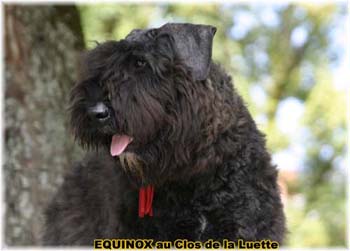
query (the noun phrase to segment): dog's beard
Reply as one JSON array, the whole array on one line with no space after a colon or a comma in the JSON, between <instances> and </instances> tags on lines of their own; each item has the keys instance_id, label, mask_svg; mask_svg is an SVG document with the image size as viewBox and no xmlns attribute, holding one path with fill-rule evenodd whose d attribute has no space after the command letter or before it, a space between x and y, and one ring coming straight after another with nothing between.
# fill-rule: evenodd
<instances>
[{"instance_id":1,"label":"dog's beard","mask_svg":"<svg viewBox=\"0 0 350 251\"><path fill-rule=\"evenodd\" d=\"M129 152L125 152L120 155L119 154L119 158L121 165L125 172L130 172L138 177L143 181L144 174L143 169L144 164L142 160L137 154Z\"/></svg>"}]
</instances>

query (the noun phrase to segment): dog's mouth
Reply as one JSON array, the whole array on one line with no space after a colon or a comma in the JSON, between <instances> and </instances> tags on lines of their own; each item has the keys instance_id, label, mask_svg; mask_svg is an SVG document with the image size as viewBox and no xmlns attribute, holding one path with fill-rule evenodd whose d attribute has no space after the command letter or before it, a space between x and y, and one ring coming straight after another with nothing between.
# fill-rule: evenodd
<instances>
[{"instance_id":1,"label":"dog's mouth","mask_svg":"<svg viewBox=\"0 0 350 251\"><path fill-rule=\"evenodd\" d=\"M125 135L117 135L117 134L112 136L112 139L110 148L110 152L112 156L118 156L123 153L128 146L133 140L133 138L129 136Z\"/></svg>"}]
</instances>

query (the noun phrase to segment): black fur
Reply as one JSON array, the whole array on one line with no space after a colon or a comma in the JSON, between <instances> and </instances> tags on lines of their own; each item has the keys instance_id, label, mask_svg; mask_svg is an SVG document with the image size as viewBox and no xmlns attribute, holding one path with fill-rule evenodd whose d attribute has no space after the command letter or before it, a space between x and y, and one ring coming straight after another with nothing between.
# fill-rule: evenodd
<instances>
[{"instance_id":1,"label":"black fur","mask_svg":"<svg viewBox=\"0 0 350 251\"><path fill-rule=\"evenodd\" d=\"M179 53L171 33L166 35L152 31L152 36L144 41L131 40L111 41L99 45L84 57L80 78L72 92L71 120L75 135L82 144L92 150L82 162L76 165L66 177L64 183L48 208L46 214L46 229L43 240L45 245L92 245L94 238L151 238L157 240L168 240L183 239L204 241L208 239L251 240L269 239L282 243L285 231L285 221L277 181L277 172L266 149L264 137L259 131L240 97L234 89L230 78L218 65L211 63L208 69L209 75L203 80L196 80ZM109 151L111 136L117 133L131 135L135 139L127 150L137 162L137 167L130 166L122 167L118 157L111 157ZM153 205L154 217L138 218L138 188L147 183L155 186L155 195ZM87 108L97 102L103 102L112 112L112 119L103 126L98 126L87 115ZM140 60L146 64L138 65Z\"/></svg>"}]
</instances>

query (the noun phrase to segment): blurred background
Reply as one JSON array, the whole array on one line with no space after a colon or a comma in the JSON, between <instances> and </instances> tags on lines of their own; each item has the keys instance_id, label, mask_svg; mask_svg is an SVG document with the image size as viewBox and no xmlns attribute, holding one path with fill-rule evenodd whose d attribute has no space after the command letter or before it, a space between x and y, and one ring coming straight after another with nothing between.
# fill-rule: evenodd
<instances>
[{"instance_id":1,"label":"blurred background","mask_svg":"<svg viewBox=\"0 0 350 251\"><path fill-rule=\"evenodd\" d=\"M347 140L346 121L346 96L349 91L347 82L349 59L345 56L346 38L347 5L345 1L338 1L333 4L290 3L200 4L160 4L58 5L4 5L5 59L5 159L4 165L6 210L5 225L5 241L8 246L38 245L43 222L42 211L62 181L62 173L82 157L82 150L73 142L67 122L67 107L68 93L74 82L78 57L82 51L108 39L121 39L135 28L157 27L167 22L189 22L215 25L218 29L214 41L213 57L216 62L220 62L233 77L235 85L245 100L259 127L267 136L267 141L274 163L278 165L289 232L285 247L344 247L346 243L346 187L347 181L346 144Z\"/></svg>"}]
</instances>

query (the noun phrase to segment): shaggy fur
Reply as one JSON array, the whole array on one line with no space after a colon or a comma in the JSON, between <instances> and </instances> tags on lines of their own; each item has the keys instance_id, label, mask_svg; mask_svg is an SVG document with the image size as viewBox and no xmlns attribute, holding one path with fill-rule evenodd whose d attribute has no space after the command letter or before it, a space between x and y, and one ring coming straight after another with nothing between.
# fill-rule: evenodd
<instances>
[{"instance_id":1,"label":"shaggy fur","mask_svg":"<svg viewBox=\"0 0 350 251\"><path fill-rule=\"evenodd\" d=\"M204 241L208 239L251 240L269 239L282 243L285 230L284 216L277 181L277 172L266 149L264 137L259 131L240 97L236 92L229 76L216 64L209 59L208 70L204 79L199 80L181 57L170 32L165 36L146 30L147 35L152 32L150 39L141 41L131 39L102 43L86 54L78 83L73 89L71 99L71 120L75 135L82 145L92 151L66 175L64 183L46 211L46 229L43 240L45 245L92 245L94 238L151 238L157 240L168 240L183 239ZM155 192L153 205L154 217L138 218L138 191L141 185L154 184ZM112 157L109 152L112 134L131 134L134 140L120 157ZM102 101L111 111L111 119L102 126L95 123L87 114L87 108Z\"/></svg>"}]
</instances>

